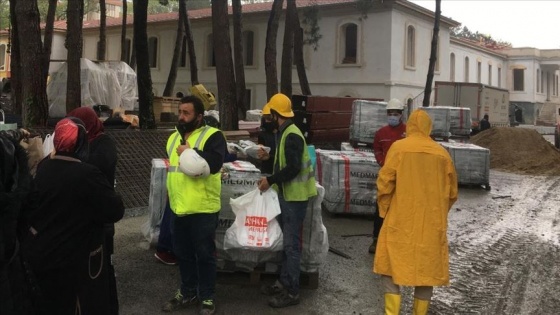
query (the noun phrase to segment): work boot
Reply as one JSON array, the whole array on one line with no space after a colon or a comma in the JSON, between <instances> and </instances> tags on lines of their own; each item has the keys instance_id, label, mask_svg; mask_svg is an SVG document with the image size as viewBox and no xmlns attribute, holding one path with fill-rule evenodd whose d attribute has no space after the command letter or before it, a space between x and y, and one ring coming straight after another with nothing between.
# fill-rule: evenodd
<instances>
[{"instance_id":1,"label":"work boot","mask_svg":"<svg viewBox=\"0 0 560 315\"><path fill-rule=\"evenodd\" d=\"M376 238L374 238L371 245L369 247L368 252L374 254L376 251L377 243L378 239Z\"/></svg>"},{"instance_id":2,"label":"work boot","mask_svg":"<svg viewBox=\"0 0 560 315\"><path fill-rule=\"evenodd\" d=\"M413 309L413 315L426 315L428 312L429 305L430 301L428 300L423 300L415 298L414 300Z\"/></svg>"},{"instance_id":3,"label":"work boot","mask_svg":"<svg viewBox=\"0 0 560 315\"><path fill-rule=\"evenodd\" d=\"M268 303L270 307L277 308L281 308L285 307L299 304L299 295L293 295L289 294L285 289L281 294L277 295L270 299Z\"/></svg>"},{"instance_id":4,"label":"work boot","mask_svg":"<svg viewBox=\"0 0 560 315\"><path fill-rule=\"evenodd\" d=\"M188 297L184 297L181 293L180 290L177 290L175 297L166 302L162 307L163 312L171 312L177 310L186 308L190 306L198 304L198 299L196 295Z\"/></svg>"},{"instance_id":5,"label":"work boot","mask_svg":"<svg viewBox=\"0 0 560 315\"><path fill-rule=\"evenodd\" d=\"M401 298L400 294L387 293L384 295L385 299L385 315L399 315L400 310Z\"/></svg>"},{"instance_id":6,"label":"work boot","mask_svg":"<svg viewBox=\"0 0 560 315\"><path fill-rule=\"evenodd\" d=\"M215 305L213 300L207 299L209 300L206 300L202 301L201 306L200 315L213 315L215 312Z\"/></svg>"},{"instance_id":7,"label":"work boot","mask_svg":"<svg viewBox=\"0 0 560 315\"><path fill-rule=\"evenodd\" d=\"M279 280L276 280L274 284L270 285L263 285L261 288L261 293L265 295L271 296L276 295L283 292L284 288L284 287L280 282Z\"/></svg>"}]
</instances>

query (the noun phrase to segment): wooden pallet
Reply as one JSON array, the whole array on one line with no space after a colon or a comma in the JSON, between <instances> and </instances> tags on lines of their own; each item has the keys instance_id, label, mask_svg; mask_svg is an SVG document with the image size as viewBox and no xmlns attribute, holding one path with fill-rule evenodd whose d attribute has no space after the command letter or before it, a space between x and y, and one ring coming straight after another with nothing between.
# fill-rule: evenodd
<instances>
[{"instance_id":1,"label":"wooden pallet","mask_svg":"<svg viewBox=\"0 0 560 315\"><path fill-rule=\"evenodd\" d=\"M256 286L274 282L278 278L280 269L277 265L277 270L273 271L268 270L262 265L260 265L249 271L245 270L241 270L229 269L226 267L222 269L218 268L218 282L227 284L246 285ZM319 284L319 272L301 272L300 277L300 287L306 289L317 289Z\"/></svg>"}]
</instances>

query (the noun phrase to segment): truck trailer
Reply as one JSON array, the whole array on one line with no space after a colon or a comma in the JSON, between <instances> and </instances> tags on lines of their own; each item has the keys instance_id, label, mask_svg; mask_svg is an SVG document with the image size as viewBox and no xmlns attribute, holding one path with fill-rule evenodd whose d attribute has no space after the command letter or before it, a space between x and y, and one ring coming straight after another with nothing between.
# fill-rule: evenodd
<instances>
[{"instance_id":1,"label":"truck trailer","mask_svg":"<svg viewBox=\"0 0 560 315\"><path fill-rule=\"evenodd\" d=\"M471 108L472 129L478 129L479 122L486 113L489 117L489 121L492 126L509 126L510 121L509 116L509 92L508 90L477 83L453 82L443 81L435 81L435 91L434 106L443 106L466 107Z\"/></svg>"}]
</instances>

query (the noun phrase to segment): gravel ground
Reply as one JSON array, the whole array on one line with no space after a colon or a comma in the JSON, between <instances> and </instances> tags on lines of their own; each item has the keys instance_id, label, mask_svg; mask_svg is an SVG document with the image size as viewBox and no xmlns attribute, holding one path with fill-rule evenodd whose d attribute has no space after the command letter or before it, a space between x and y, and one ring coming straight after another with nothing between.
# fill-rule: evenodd
<instances>
[{"instance_id":1,"label":"gravel ground","mask_svg":"<svg viewBox=\"0 0 560 315\"><path fill-rule=\"evenodd\" d=\"M560 298L557 293L560 289L560 232L559 195L560 177L529 176L492 171L490 176L491 192L477 187L461 187L459 199L449 214L449 226L451 286L435 289L430 314L557 314L560 307ZM219 274L217 290L218 314L383 314L382 292L378 276L372 274L372 256L366 252L371 240L368 236L342 237L351 234L371 234L372 224L371 218L334 215L323 212L323 221L328 230L330 246L350 255L349 259L330 253L320 272L319 289L302 289L300 305L278 310L267 307L265 297L259 294L258 286L251 286L247 274ZM148 218L137 211L135 217L127 217L117 224L116 247L115 258L122 314L161 314L160 305L174 294L179 282L178 268L157 263L140 233L140 227ZM411 314L411 288L404 288L402 313ZM180 314L196 314L195 308L178 312ZM263 282L273 281L274 277L265 277Z\"/></svg>"}]
</instances>

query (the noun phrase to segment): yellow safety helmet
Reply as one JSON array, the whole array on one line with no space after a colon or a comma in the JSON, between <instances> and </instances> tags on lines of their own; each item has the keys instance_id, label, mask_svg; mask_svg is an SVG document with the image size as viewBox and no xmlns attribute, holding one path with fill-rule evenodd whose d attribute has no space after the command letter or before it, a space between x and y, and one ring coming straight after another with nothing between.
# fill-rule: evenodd
<instances>
[{"instance_id":1,"label":"yellow safety helmet","mask_svg":"<svg viewBox=\"0 0 560 315\"><path fill-rule=\"evenodd\" d=\"M284 117L294 117L294 114L292 110L291 100L285 95L281 93L278 93L271 97L269 101L265 106L269 106L270 110L274 110L280 115Z\"/></svg>"},{"instance_id":2,"label":"yellow safety helmet","mask_svg":"<svg viewBox=\"0 0 560 315\"><path fill-rule=\"evenodd\" d=\"M270 115L271 113L269 104L268 103L266 104L265 105L262 110L262 115Z\"/></svg>"}]
</instances>

